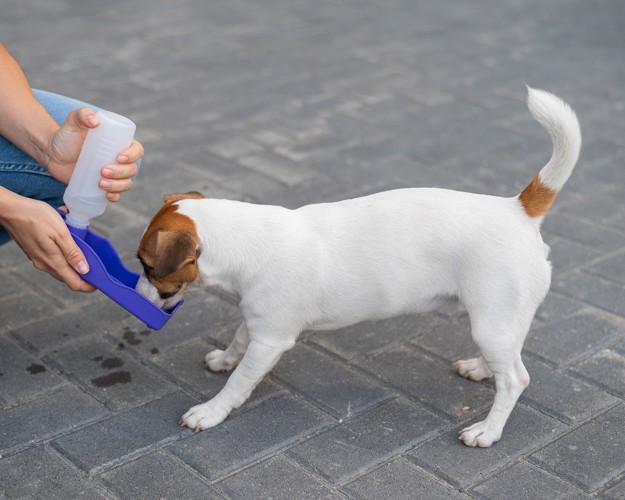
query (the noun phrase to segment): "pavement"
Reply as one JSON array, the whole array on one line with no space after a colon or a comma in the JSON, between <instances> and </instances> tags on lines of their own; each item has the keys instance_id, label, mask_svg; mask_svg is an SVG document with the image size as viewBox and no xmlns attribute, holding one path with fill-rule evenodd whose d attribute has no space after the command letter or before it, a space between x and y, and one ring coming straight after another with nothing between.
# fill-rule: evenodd
<instances>
[{"instance_id":1,"label":"pavement","mask_svg":"<svg viewBox=\"0 0 625 500\"><path fill-rule=\"evenodd\" d=\"M210 196L295 207L406 186L433 186L508 196L517 195L548 159L551 149L544 131L532 120L525 105L525 83L559 94L577 110L585 139L581 161L543 225L543 237L552 248L553 288L537 314L523 353L532 381L513 412L500 442L488 449L467 448L455 438L459 429L484 417L493 400L493 382L473 383L454 375L451 361L474 353L465 313L456 305L431 314L356 325L337 332L306 333L239 410L216 428L196 434L176 424L187 408L216 394L228 376L203 370L203 356L210 348L226 346L241 318L235 298L212 290L195 292L162 331L153 332L100 293L78 295L34 268L13 243L0 250L0 497L13 498L625 498L625 103L625 4L619 0L477 0L472 2L392 0L134 1L8 0L0 9L0 35L36 87L65 94L129 116L147 153L134 189L93 223L93 228L113 241L129 267L138 268L134 254L143 229L165 193L198 190Z\"/></svg>"}]
</instances>

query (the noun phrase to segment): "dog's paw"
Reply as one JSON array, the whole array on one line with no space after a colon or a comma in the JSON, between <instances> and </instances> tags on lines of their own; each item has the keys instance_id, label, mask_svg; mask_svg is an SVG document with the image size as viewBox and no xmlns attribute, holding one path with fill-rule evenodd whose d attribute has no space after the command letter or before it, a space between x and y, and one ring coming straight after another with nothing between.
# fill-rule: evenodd
<instances>
[{"instance_id":1,"label":"dog's paw","mask_svg":"<svg viewBox=\"0 0 625 500\"><path fill-rule=\"evenodd\" d=\"M478 381L492 377L492 373L486 364L482 357L465 360L459 360L453 363L453 367L460 376L474 381Z\"/></svg>"},{"instance_id":2,"label":"dog's paw","mask_svg":"<svg viewBox=\"0 0 625 500\"><path fill-rule=\"evenodd\" d=\"M215 372L225 372L229 371L236 365L238 361L235 357L231 356L227 356L225 352L218 349L216 349L206 354L204 363L205 367Z\"/></svg>"},{"instance_id":3,"label":"dog's paw","mask_svg":"<svg viewBox=\"0 0 625 500\"><path fill-rule=\"evenodd\" d=\"M501 438L501 430L496 429L492 429L486 420L484 420L461 430L458 437L466 445L472 447L489 447Z\"/></svg>"},{"instance_id":4,"label":"dog's paw","mask_svg":"<svg viewBox=\"0 0 625 500\"><path fill-rule=\"evenodd\" d=\"M196 432L213 427L224 421L228 414L229 413L217 407L209 401L209 402L194 406L187 411L181 418L179 422L181 427L188 427Z\"/></svg>"}]
</instances>

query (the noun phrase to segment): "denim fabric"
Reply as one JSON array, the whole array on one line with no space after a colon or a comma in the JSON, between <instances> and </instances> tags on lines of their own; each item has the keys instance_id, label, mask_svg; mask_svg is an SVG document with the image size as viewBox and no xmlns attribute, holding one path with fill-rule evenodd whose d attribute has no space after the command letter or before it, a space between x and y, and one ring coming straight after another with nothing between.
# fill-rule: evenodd
<instances>
[{"instance_id":1,"label":"denim fabric","mask_svg":"<svg viewBox=\"0 0 625 500\"><path fill-rule=\"evenodd\" d=\"M0 186L23 196L43 201L55 207L61 206L66 185L54 179L45 168L2 136L0 136ZM74 99L39 90L33 90L34 95L47 110L57 123L62 124L71 110L86 106L90 106L96 112L99 108L84 103ZM4 228L0 225L0 245L10 241L10 236Z\"/></svg>"}]
</instances>

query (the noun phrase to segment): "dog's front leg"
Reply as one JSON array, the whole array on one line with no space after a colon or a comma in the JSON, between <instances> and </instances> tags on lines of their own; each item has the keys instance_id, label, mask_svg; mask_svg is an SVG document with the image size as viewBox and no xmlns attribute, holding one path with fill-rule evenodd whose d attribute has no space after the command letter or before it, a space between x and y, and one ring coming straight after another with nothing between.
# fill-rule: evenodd
<instances>
[{"instance_id":1,"label":"dog's front leg","mask_svg":"<svg viewBox=\"0 0 625 500\"><path fill-rule=\"evenodd\" d=\"M241 360L247 349L249 342L249 333L245 322L243 322L237 330L232 341L225 351L216 349L208 353L205 357L205 367L215 372L224 372L229 371Z\"/></svg>"},{"instance_id":2,"label":"dog's front leg","mask_svg":"<svg viewBox=\"0 0 625 500\"><path fill-rule=\"evenodd\" d=\"M246 401L255 387L277 362L283 353L294 345L295 341L273 344L264 343L250 335L250 343L240 363L231 375L223 389L210 401L190 408L188 412L184 414L180 421L180 425L189 427L197 432L214 426L222 422L234 408L238 407Z\"/></svg>"}]
</instances>

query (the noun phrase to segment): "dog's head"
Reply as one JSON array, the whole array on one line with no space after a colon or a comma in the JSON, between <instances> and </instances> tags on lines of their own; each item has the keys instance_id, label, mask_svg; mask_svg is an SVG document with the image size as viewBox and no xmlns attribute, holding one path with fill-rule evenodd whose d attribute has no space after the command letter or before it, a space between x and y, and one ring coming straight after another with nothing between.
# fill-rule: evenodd
<instances>
[{"instance_id":1,"label":"dog's head","mask_svg":"<svg viewBox=\"0 0 625 500\"><path fill-rule=\"evenodd\" d=\"M143 271L136 286L138 292L163 309L170 309L183 298L190 284L196 282L199 277L198 260L200 253L200 240L195 224L191 218L178 212L177 201L185 199L198 199L204 197L200 193L192 192L190 193L165 195L164 199L165 203L153 218L145 231L140 243L137 256L143 267Z\"/></svg>"}]
</instances>

